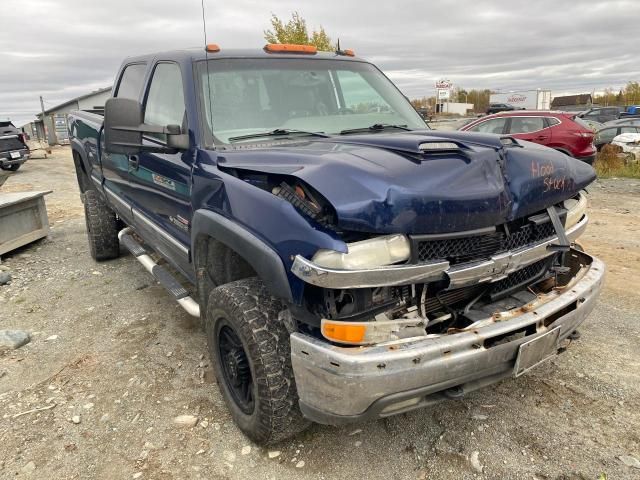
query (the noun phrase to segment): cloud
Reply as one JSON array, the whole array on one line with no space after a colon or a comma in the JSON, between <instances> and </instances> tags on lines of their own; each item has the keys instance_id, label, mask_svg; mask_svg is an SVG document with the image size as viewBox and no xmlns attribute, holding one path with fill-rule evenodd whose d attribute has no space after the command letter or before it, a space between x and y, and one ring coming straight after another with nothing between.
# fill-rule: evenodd
<instances>
[{"instance_id":1,"label":"cloud","mask_svg":"<svg viewBox=\"0 0 640 480\"><path fill-rule=\"evenodd\" d=\"M433 82L439 78L448 78L461 87L498 89L543 88L560 93L599 90L611 86L617 89L628 81L640 79L640 63L634 50L640 42L637 20L640 16L640 3L636 0L583 0L579 2L512 0L442 0L435 2L412 0L385 2L326 0L322 2L237 0L226 2L205 0L208 39L226 48L260 47L264 43L263 30L268 28L271 12L286 18L295 10L307 19L310 29L322 25L333 39L339 38L343 47L355 49L358 55L373 61L410 97L433 94ZM47 107L110 84L123 57L144 53L203 45L200 0L171 1L165 0L111 0L102 2L73 0L3 0L0 38L0 118L10 116L18 125L28 121L40 110L38 96L43 95Z\"/></svg>"}]
</instances>

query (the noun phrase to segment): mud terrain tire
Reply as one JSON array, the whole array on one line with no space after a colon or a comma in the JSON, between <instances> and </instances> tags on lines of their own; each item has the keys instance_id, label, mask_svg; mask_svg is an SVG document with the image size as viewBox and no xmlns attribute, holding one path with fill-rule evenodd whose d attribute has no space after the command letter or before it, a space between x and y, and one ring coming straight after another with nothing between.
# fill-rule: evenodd
<instances>
[{"instance_id":1,"label":"mud terrain tire","mask_svg":"<svg viewBox=\"0 0 640 480\"><path fill-rule=\"evenodd\" d=\"M298 397L291 363L289 333L278 317L278 313L284 308L282 303L268 293L262 281L254 277L232 282L212 289L209 295L205 317L205 324L209 353L221 393L238 427L251 439L258 444L267 445L276 443L293 436L305 429L311 423L302 416L298 406ZM237 378L243 375L249 378L250 385L243 390L253 392L242 397L242 389L237 385L243 382ZM235 337L235 341L228 340Z\"/></svg>"},{"instance_id":2,"label":"mud terrain tire","mask_svg":"<svg viewBox=\"0 0 640 480\"><path fill-rule=\"evenodd\" d=\"M97 261L107 260L117 258L119 254L118 223L116 215L103 201L95 190L87 190L84 194L84 205L88 239L91 257Z\"/></svg>"}]
</instances>

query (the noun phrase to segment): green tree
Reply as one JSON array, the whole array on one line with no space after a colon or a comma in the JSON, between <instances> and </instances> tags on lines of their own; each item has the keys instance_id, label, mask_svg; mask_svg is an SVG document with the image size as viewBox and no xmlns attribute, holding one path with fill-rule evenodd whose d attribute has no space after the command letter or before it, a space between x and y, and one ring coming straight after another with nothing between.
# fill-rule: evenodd
<instances>
[{"instance_id":1,"label":"green tree","mask_svg":"<svg viewBox=\"0 0 640 480\"><path fill-rule=\"evenodd\" d=\"M264 30L264 38L268 43L289 44L312 45L316 46L321 51L334 51L335 47L322 26L317 31L315 30L309 35L305 19L300 16L298 12L293 12L291 20L285 23L278 17L272 13L271 22L272 29Z\"/></svg>"}]
</instances>

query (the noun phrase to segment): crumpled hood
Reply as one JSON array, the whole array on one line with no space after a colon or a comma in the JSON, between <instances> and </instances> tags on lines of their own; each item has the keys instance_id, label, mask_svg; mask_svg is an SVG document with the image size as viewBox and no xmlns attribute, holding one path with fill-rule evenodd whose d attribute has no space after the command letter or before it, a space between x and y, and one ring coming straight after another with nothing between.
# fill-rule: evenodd
<instances>
[{"instance_id":1,"label":"crumpled hood","mask_svg":"<svg viewBox=\"0 0 640 480\"><path fill-rule=\"evenodd\" d=\"M443 233L494 226L544 209L574 195L595 179L595 172L589 165L556 151L520 140L509 146L503 146L499 136L456 132L408 132L387 134L354 135L292 144L264 149L246 149L221 153L218 164L223 167L295 176L319 191L335 209L339 229L376 233ZM424 154L419 145L426 142L454 142L460 147L459 151Z\"/></svg>"}]
</instances>

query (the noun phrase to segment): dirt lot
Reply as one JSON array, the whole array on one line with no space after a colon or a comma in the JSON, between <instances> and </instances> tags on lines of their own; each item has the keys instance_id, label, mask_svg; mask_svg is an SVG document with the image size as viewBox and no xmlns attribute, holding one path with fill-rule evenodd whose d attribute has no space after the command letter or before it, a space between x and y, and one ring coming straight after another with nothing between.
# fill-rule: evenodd
<instances>
[{"instance_id":1,"label":"dirt lot","mask_svg":"<svg viewBox=\"0 0 640 480\"><path fill-rule=\"evenodd\" d=\"M0 288L0 329L15 328L32 331L31 343L0 358L0 478L83 479L291 478L454 479L640 479L640 470L623 464L619 456L640 456L640 181L609 180L590 187L591 224L582 241L590 252L602 257L609 266L608 284L597 308L581 330L582 336L567 352L529 374L473 394L464 399L382 421L343 428L315 426L296 439L269 450L252 445L235 427L218 391L206 355L205 338L195 322L175 304L130 255L98 265L89 258L83 215L68 148L59 148L47 159L32 159L8 181L3 190L51 189L47 204L53 228L50 237L2 258L15 280ZM179 427L172 420L180 414L196 415L200 421L195 428Z\"/></svg>"}]
</instances>

